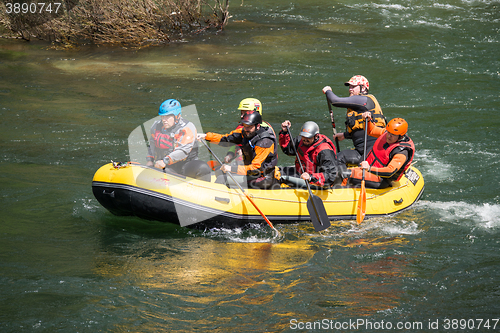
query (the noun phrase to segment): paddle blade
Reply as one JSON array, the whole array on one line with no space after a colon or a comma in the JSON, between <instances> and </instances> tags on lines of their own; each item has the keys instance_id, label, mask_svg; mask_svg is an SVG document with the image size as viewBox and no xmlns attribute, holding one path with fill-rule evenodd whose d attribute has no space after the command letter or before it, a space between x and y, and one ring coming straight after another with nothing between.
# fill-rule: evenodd
<instances>
[{"instance_id":1,"label":"paddle blade","mask_svg":"<svg viewBox=\"0 0 500 333\"><path fill-rule=\"evenodd\" d=\"M366 211L366 195L365 182L363 179L361 183L361 188L359 201L358 203L357 214L356 221L357 219L357 224L360 224L364 219Z\"/></svg>"},{"instance_id":2,"label":"paddle blade","mask_svg":"<svg viewBox=\"0 0 500 333\"><path fill-rule=\"evenodd\" d=\"M217 167L220 167L220 165L217 161L211 160L210 159L207 163L210 168L214 171L215 171Z\"/></svg>"},{"instance_id":3,"label":"paddle blade","mask_svg":"<svg viewBox=\"0 0 500 333\"><path fill-rule=\"evenodd\" d=\"M316 231L321 231L327 229L331 224L329 220L322 199L314 195L310 195L310 196L307 202L307 208Z\"/></svg>"}]
</instances>

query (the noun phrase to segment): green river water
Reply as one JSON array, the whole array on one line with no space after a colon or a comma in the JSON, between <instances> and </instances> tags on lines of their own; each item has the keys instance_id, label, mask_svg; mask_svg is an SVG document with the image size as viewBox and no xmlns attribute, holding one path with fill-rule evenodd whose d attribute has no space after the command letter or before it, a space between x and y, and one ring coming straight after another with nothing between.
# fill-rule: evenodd
<instances>
[{"instance_id":1,"label":"green river water","mask_svg":"<svg viewBox=\"0 0 500 333\"><path fill-rule=\"evenodd\" d=\"M85 46L75 50L55 50L42 43L0 39L0 332L266 332L323 331L354 332L500 332L500 179L500 113L500 2L484 0L394 1L283 1L244 0L229 3L232 17L224 32L201 35L170 45L139 50ZM416 144L416 165L425 177L426 187L421 200L411 209L395 216L365 220L360 227L349 221L334 222L328 230L316 234L311 223L276 225L283 237L277 240L266 224L242 230L192 230L165 223L113 216L94 199L90 185L95 171L110 160L128 161L127 138L133 129L157 115L158 106L167 98L176 98L184 105L196 105L204 131L228 132L236 127L238 101L249 96L262 100L264 118L277 129L283 120L291 119L295 133L304 121L315 120L324 134L332 133L323 87L329 84L339 96L348 96L343 83L356 73L366 76L388 119L403 116L410 125L409 133ZM345 109L335 109L337 129L344 130ZM279 164L290 165L294 160L281 154Z\"/></svg>"}]
</instances>

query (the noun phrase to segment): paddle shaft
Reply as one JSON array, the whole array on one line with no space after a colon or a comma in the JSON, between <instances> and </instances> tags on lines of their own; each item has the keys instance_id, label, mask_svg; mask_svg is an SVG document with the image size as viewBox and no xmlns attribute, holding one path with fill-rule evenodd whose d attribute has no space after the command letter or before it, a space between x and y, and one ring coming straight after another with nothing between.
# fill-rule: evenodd
<instances>
[{"instance_id":1,"label":"paddle shaft","mask_svg":"<svg viewBox=\"0 0 500 333\"><path fill-rule=\"evenodd\" d=\"M271 228L279 234L277 230L266 216L259 208L246 192L244 190L238 182L236 181L231 172L228 171L227 173L235 184L237 185L240 190L252 204L268 224ZM215 154L207 144L203 138L201 141L203 141L202 142L208 150L221 166L224 164L221 161Z\"/></svg>"},{"instance_id":2,"label":"paddle shaft","mask_svg":"<svg viewBox=\"0 0 500 333\"><path fill-rule=\"evenodd\" d=\"M368 120L369 119L365 118L364 131L365 129L364 138L364 148L363 161L367 160L366 159L367 141L367 137L368 127L367 129ZM364 184L365 178L365 169L363 169L362 177L362 181Z\"/></svg>"},{"instance_id":3,"label":"paddle shaft","mask_svg":"<svg viewBox=\"0 0 500 333\"><path fill-rule=\"evenodd\" d=\"M152 155L152 153L149 140L145 129L144 124L141 124L141 127L144 139L148 150L148 153L151 157Z\"/></svg>"},{"instance_id":4,"label":"paddle shaft","mask_svg":"<svg viewBox=\"0 0 500 333\"><path fill-rule=\"evenodd\" d=\"M296 149L294 141L290 131L290 127L288 126L287 125L287 130L290 138L293 149L295 152L296 157L299 163L300 168L302 173L305 173L305 171L301 161L298 155L298 151ZM312 195L312 190L311 192L309 181L305 180L309 194Z\"/></svg>"},{"instance_id":5,"label":"paddle shaft","mask_svg":"<svg viewBox=\"0 0 500 333\"><path fill-rule=\"evenodd\" d=\"M332 107L330 101L329 101L327 96L326 95L327 103L329 110L332 125L333 133L333 134L335 138L335 142L337 150L337 153L340 152L339 143L339 141L337 137L336 136L337 133L334 118Z\"/></svg>"},{"instance_id":6,"label":"paddle shaft","mask_svg":"<svg viewBox=\"0 0 500 333\"><path fill-rule=\"evenodd\" d=\"M287 130L291 141L292 146L295 152L295 154L302 172L303 173L305 172L304 168L298 154L298 152L295 146L294 140L291 134L289 126L287 126ZM322 226L323 225L324 225L320 218L320 214L318 213L318 209L313 199L311 202L318 220ZM304 180L307 186L310 198L313 197L309 182L308 180Z\"/></svg>"},{"instance_id":7,"label":"paddle shaft","mask_svg":"<svg viewBox=\"0 0 500 333\"><path fill-rule=\"evenodd\" d=\"M357 223L360 224L364 219L366 211L366 199L365 176L365 171L366 171L363 167L362 174L362 179L360 192L360 196L358 205L357 218ZM366 159L367 140L367 136L368 128L367 129L368 120L369 119L365 118L364 131L365 129L364 142L364 148L363 161L367 160Z\"/></svg>"}]
</instances>

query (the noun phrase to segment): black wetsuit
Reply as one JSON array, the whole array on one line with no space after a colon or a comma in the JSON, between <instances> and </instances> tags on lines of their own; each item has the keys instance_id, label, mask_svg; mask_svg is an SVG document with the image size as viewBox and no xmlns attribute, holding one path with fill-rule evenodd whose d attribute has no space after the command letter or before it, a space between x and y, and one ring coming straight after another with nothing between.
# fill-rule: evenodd
<instances>
[{"instance_id":1,"label":"black wetsuit","mask_svg":"<svg viewBox=\"0 0 500 333\"><path fill-rule=\"evenodd\" d=\"M343 134L345 139L352 139L355 150L348 149L344 150L337 154L337 158L340 163L347 164L359 164L363 158L365 130L357 129L351 132L347 131L348 124L346 118L346 130ZM372 99L364 95L355 95L348 97L339 97L330 90L326 92L327 100L334 106L344 108L351 109L360 113L366 112L375 109L375 104ZM376 140L376 137L367 136L367 154L372 148Z\"/></svg>"}]
</instances>

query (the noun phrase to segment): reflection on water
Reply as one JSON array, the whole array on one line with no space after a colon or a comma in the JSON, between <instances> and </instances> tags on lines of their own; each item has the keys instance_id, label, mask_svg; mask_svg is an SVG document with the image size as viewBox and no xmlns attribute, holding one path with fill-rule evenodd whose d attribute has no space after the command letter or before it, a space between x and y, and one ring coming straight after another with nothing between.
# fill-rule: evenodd
<instances>
[{"instance_id":1,"label":"reflection on water","mask_svg":"<svg viewBox=\"0 0 500 333\"><path fill-rule=\"evenodd\" d=\"M397 307L403 293L401 282L402 278L415 275L407 267L409 259L396 250L409 241L403 237L374 237L369 234L376 231L360 229L349 222L338 222L332 227L338 231L344 230L344 237L334 232L324 235L316 235L314 241L305 235L314 235L313 227L308 225L281 226L281 232L288 236L279 243L255 242L262 238L267 238L268 230L261 225L246 231L217 229L204 231L191 231L189 237L160 239L123 234L121 238L116 236L116 230L109 234L116 239L111 241L104 233L100 249L95 257L93 272L106 280L113 281L114 287L128 293L129 285L137 291L128 296L128 303L133 304L143 323L149 326L159 325L165 329L176 327L186 328L193 319L199 327L209 328L211 321L200 321L200 316L207 318L218 317L217 322L223 325L243 324L248 329L262 329L262 325L273 331L287 328L290 319L314 320L366 316ZM363 254L355 255L348 252L352 248L364 248ZM242 320L245 315L252 315L256 321ZM298 234L291 232L291 228L300 230ZM135 324L123 324L129 329Z\"/></svg>"},{"instance_id":2,"label":"reflection on water","mask_svg":"<svg viewBox=\"0 0 500 333\"><path fill-rule=\"evenodd\" d=\"M333 23L326 23L319 25L317 28L320 30L322 30L330 32L351 33L362 33L366 31L364 27L358 24Z\"/></svg>"},{"instance_id":3,"label":"reflection on water","mask_svg":"<svg viewBox=\"0 0 500 333\"><path fill-rule=\"evenodd\" d=\"M192 60L180 59L171 59L163 58L162 61L149 61L140 59L128 61L113 59L74 59L63 59L52 62L52 65L56 68L72 74L101 75L116 75L120 76L126 73L139 73L143 75L163 75L171 77L181 76L182 77L211 77L204 73L200 67L194 67Z\"/></svg>"}]
</instances>

